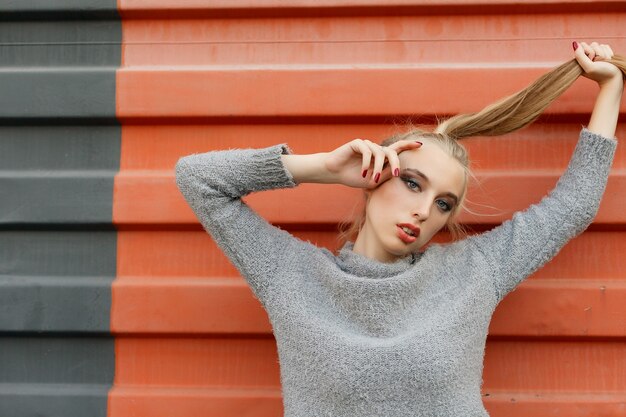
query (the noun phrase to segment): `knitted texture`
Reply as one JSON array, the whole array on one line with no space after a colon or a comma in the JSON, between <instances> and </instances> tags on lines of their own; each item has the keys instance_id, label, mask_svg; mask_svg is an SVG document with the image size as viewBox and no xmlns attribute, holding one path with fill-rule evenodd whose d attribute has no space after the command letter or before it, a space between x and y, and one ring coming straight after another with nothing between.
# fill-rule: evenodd
<instances>
[{"instance_id":1,"label":"knitted texture","mask_svg":"<svg viewBox=\"0 0 626 417\"><path fill-rule=\"evenodd\" d=\"M299 239L264 220L239 198L251 192L297 186L279 155L292 153L285 143L261 149L231 149L191 155L181 158L176 165L176 183L205 229L237 268L267 312L275 335L279 357L285 417L401 417L488 417L481 398L483 362L489 323L497 304L523 280L551 259L569 240L583 231L591 222L596 213L605 188L617 141L591 132L583 127L567 169L548 196L489 231L449 244L431 244L424 250L386 264L353 252L353 242L347 242L336 255L327 249Z\"/></svg>"}]
</instances>

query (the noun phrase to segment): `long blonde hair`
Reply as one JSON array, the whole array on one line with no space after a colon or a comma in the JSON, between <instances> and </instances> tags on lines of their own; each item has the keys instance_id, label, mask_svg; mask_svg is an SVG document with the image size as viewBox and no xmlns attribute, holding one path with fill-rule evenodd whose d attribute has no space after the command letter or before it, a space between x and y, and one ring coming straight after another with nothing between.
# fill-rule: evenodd
<instances>
[{"instance_id":1,"label":"long blonde hair","mask_svg":"<svg viewBox=\"0 0 626 417\"><path fill-rule=\"evenodd\" d=\"M576 81L585 72L575 58L543 75L523 90L499 100L476 113L459 114L440 122L432 132L411 125L405 132L395 134L381 142L380 146L388 146L400 140L425 138L433 140L464 167L466 174L465 185L459 203L455 208L446 227L454 240L465 237L467 231L456 220L457 214L464 205L468 179L471 175L468 153L459 140L470 137L481 136L500 136L521 129L536 120L547 107ZM353 221L345 220L339 224L339 234L337 238L341 247L346 241L355 239L365 222L365 206ZM619 67L626 82L626 59L620 55L613 55L612 59L605 61ZM366 203L366 196L364 192L364 203Z\"/></svg>"}]
</instances>

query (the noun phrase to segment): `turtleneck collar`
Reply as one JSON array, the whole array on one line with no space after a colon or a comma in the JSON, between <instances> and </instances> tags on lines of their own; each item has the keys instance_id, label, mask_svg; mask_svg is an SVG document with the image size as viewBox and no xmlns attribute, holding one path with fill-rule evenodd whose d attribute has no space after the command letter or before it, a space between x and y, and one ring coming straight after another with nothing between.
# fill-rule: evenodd
<instances>
[{"instance_id":1,"label":"turtleneck collar","mask_svg":"<svg viewBox=\"0 0 626 417\"><path fill-rule=\"evenodd\" d=\"M412 253L404 257L400 258L390 263L385 263L362 255L353 251L354 242L348 240L339 251L337 257L337 261L341 269L351 274L361 277L374 278L387 278L402 273L411 267L420 257L422 253Z\"/></svg>"}]
</instances>

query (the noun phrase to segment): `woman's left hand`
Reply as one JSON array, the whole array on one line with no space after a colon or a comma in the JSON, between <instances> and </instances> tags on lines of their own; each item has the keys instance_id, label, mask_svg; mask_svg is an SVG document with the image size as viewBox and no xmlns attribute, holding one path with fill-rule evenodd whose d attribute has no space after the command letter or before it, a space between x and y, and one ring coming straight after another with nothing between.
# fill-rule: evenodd
<instances>
[{"instance_id":1,"label":"woman's left hand","mask_svg":"<svg viewBox=\"0 0 626 417\"><path fill-rule=\"evenodd\" d=\"M583 69L583 76L597 82L601 86L607 82L615 78L622 79L622 72L618 67L608 62L603 62L610 60L614 54L609 45L592 42L590 45L584 42L580 42L575 50L575 58Z\"/></svg>"}]
</instances>

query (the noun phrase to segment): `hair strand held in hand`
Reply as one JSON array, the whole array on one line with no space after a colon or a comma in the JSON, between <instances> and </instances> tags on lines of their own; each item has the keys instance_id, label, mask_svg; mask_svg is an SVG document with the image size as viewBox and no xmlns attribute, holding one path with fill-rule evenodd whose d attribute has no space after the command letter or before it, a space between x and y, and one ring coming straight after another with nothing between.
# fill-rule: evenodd
<instances>
[{"instance_id":1,"label":"hair strand held in hand","mask_svg":"<svg viewBox=\"0 0 626 417\"><path fill-rule=\"evenodd\" d=\"M542 76L526 88L514 94L496 102L475 113L456 115L444 121L434 131L438 133L444 133L453 138L460 139L476 136L494 136L503 135L521 129L536 120L547 107L576 81L584 72L582 68L574 58ZM626 81L626 59L620 55L614 55L611 59L606 61L618 67Z\"/></svg>"}]
</instances>

